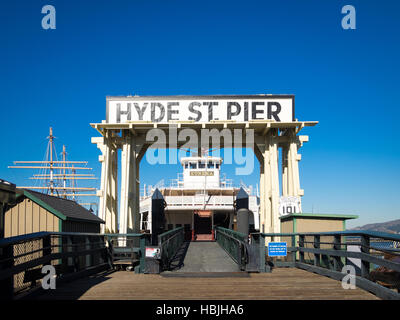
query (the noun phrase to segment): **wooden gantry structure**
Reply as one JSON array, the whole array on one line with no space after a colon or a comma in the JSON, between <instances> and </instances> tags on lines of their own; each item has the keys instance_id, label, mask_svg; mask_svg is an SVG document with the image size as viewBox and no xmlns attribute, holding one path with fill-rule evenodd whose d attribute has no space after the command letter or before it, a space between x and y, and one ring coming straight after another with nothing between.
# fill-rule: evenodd
<instances>
[{"instance_id":1,"label":"wooden gantry structure","mask_svg":"<svg viewBox=\"0 0 400 320\"><path fill-rule=\"evenodd\" d=\"M210 130L217 129L219 133L226 129L232 132L236 129L241 129L242 135L241 144L233 143L233 147L252 148L259 162L260 168L260 232L280 232L279 203L281 196L301 197L305 194L300 185L299 170L298 162L302 159L298 151L304 143L308 141L308 136L298 134L303 128L317 125L318 121L299 121L294 118L294 96L275 96L259 95L257 96L180 96L158 97L107 97L107 119L99 123L91 124L102 136L92 138L92 143L96 144L101 152L99 159L102 165L101 174L101 184L97 194L99 198L99 216L106 222L103 231L124 233L138 232L140 219L139 210L140 189L139 184L140 178L139 165L145 153L154 141L146 141L146 136L149 131L156 128L163 131L167 142L161 147L170 148L180 148L187 142L176 140L182 130L189 129L196 131L198 139L197 148L204 146L204 141L201 141L201 130L206 129ZM121 112L121 104L127 103L128 107L135 105L136 109L140 110L136 101L143 103L158 101L223 101L229 99L236 101L249 101L265 99L265 105L279 101L283 106L286 102L280 99L288 98L292 100L293 114L286 121L274 116L274 112L267 111L271 119L251 119L247 117L236 120L216 118L210 120L210 114L206 121L182 120L152 121L149 116L146 120L143 111L140 120L134 118L130 109ZM112 108L116 103L119 113L116 119L111 117ZM282 168L282 188L280 188L279 168L280 164ZM253 138L251 145L246 144L246 139L250 134ZM121 169L121 182L118 181L119 166ZM261 111L253 108L253 116ZM127 116L126 120L121 122L121 115ZM282 149L282 158L279 157L279 148ZM121 150L121 159L118 159L118 150Z\"/></svg>"}]
</instances>

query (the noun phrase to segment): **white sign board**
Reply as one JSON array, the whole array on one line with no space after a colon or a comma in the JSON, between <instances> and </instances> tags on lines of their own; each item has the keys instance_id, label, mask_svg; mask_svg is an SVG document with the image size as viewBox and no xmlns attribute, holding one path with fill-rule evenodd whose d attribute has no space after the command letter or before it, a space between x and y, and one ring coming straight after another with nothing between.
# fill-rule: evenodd
<instances>
[{"instance_id":1,"label":"white sign board","mask_svg":"<svg viewBox=\"0 0 400 320\"><path fill-rule=\"evenodd\" d=\"M136 96L128 97L107 97L107 102L106 123L123 123L131 121L140 121L156 123L165 123L177 121L190 121L202 123L207 122L232 120L238 122L246 122L250 120L269 120L279 122L290 122L294 121L294 95L250 95L248 96L176 96L158 97L154 96L146 97L140 97Z\"/></svg>"},{"instance_id":2,"label":"white sign board","mask_svg":"<svg viewBox=\"0 0 400 320\"><path fill-rule=\"evenodd\" d=\"M291 196L287 197L286 197L281 196L280 199L279 212L280 216L282 216L295 213L301 213L300 206L301 201L300 197Z\"/></svg>"},{"instance_id":3,"label":"white sign board","mask_svg":"<svg viewBox=\"0 0 400 320\"><path fill-rule=\"evenodd\" d=\"M160 253L160 249L159 248L151 247L146 247L145 250L145 257L156 258L158 258Z\"/></svg>"}]
</instances>

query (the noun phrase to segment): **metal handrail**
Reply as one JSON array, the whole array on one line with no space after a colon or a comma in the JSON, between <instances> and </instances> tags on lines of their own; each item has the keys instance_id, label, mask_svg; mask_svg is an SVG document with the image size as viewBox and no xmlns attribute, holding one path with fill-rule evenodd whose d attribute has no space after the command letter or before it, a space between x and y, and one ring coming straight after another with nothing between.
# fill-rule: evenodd
<instances>
[{"instance_id":1,"label":"metal handrail","mask_svg":"<svg viewBox=\"0 0 400 320\"><path fill-rule=\"evenodd\" d=\"M247 237L246 235L233 230L220 227L215 228L216 239L219 244L238 265L241 270L244 270L247 263L249 259L248 255L247 242ZM236 257L234 254L225 244L220 241L220 235L226 238L230 238L231 243L235 243L236 249Z\"/></svg>"},{"instance_id":2,"label":"metal handrail","mask_svg":"<svg viewBox=\"0 0 400 320\"><path fill-rule=\"evenodd\" d=\"M184 227L178 227L178 228L168 231L158 236L158 242L160 249L161 268L165 270L170 269L171 262L178 251L182 245L184 241ZM171 242L172 240L175 240L171 243Z\"/></svg>"}]
</instances>

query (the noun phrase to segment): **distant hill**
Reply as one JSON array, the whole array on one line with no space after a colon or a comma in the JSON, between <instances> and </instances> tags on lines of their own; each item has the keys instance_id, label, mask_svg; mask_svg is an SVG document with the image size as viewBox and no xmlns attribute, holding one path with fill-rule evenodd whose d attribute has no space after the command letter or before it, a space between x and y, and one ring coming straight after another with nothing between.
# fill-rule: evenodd
<instances>
[{"instance_id":1,"label":"distant hill","mask_svg":"<svg viewBox=\"0 0 400 320\"><path fill-rule=\"evenodd\" d=\"M377 223L369 224L351 229L352 230L364 230L375 231L391 233L400 233L400 219L396 220L381 223Z\"/></svg>"}]
</instances>

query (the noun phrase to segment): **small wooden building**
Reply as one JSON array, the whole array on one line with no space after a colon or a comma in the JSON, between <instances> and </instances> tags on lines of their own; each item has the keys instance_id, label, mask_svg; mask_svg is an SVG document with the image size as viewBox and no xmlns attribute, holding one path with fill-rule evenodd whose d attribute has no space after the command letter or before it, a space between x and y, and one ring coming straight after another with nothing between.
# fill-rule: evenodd
<instances>
[{"instance_id":1,"label":"small wooden building","mask_svg":"<svg viewBox=\"0 0 400 320\"><path fill-rule=\"evenodd\" d=\"M35 191L22 189L17 189L16 204L8 208L4 214L4 237L9 237L44 231L55 232L71 232L94 233L100 233L100 224L105 222L90 211L81 206L74 201L41 193Z\"/></svg>"},{"instance_id":2,"label":"small wooden building","mask_svg":"<svg viewBox=\"0 0 400 320\"><path fill-rule=\"evenodd\" d=\"M342 231L346 230L346 220L359 218L357 215L331 214L319 214L300 213L296 214L291 214L280 217L281 223L281 233L290 233L313 232L321 232Z\"/></svg>"},{"instance_id":3,"label":"small wooden building","mask_svg":"<svg viewBox=\"0 0 400 320\"><path fill-rule=\"evenodd\" d=\"M4 216L6 209L15 204L16 196L16 185L2 179L0 179L0 239L4 237Z\"/></svg>"}]
</instances>

